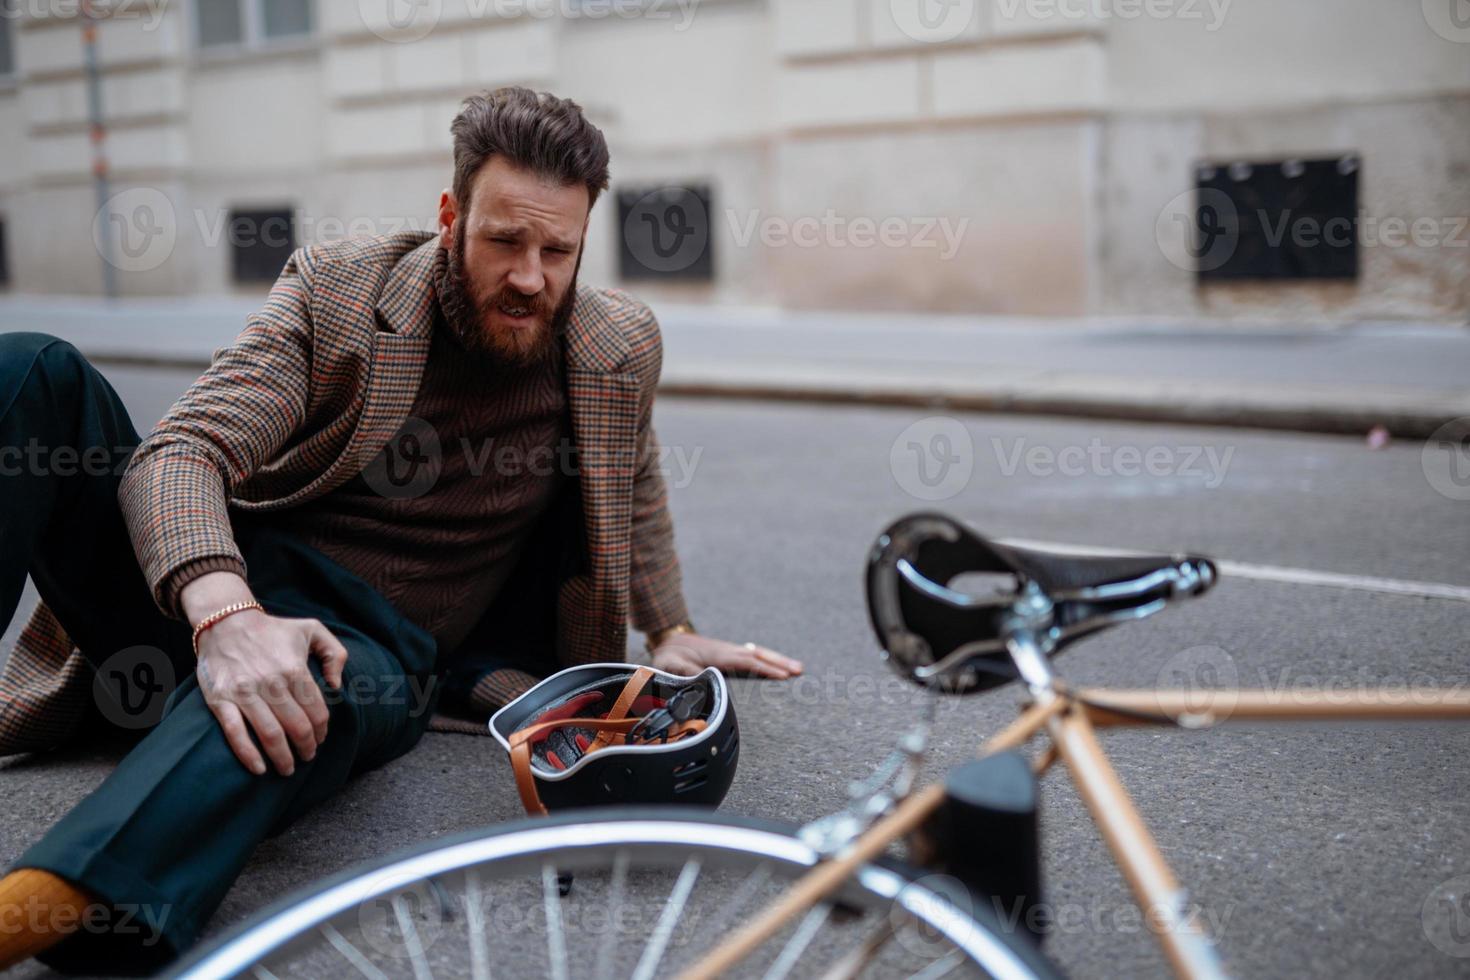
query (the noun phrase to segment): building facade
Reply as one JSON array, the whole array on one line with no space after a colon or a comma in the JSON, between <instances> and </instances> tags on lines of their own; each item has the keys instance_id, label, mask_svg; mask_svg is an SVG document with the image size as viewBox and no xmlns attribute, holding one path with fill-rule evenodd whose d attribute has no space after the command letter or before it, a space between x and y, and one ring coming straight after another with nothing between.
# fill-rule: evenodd
<instances>
[{"instance_id":1,"label":"building facade","mask_svg":"<svg viewBox=\"0 0 1470 980\"><path fill-rule=\"evenodd\" d=\"M261 293L292 246L339 236L433 226L438 194L450 180L449 122L467 93L514 82L576 98L609 137L614 188L594 212L582 277L669 301L796 309L914 310L1006 314L1467 320L1470 310L1470 24L1456 0L308 0L0 0L0 220L5 288L23 293L100 294L110 280L121 296ZM98 196L92 120L100 112L108 187ZM98 103L91 105L84 26L94 23Z\"/></svg>"}]
</instances>

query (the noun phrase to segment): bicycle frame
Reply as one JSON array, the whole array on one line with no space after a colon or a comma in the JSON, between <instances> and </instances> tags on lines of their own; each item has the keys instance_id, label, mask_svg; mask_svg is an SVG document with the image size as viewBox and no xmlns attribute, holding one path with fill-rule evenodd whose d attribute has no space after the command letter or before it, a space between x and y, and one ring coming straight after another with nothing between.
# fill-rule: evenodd
<instances>
[{"instance_id":1,"label":"bicycle frame","mask_svg":"<svg viewBox=\"0 0 1470 980\"><path fill-rule=\"evenodd\" d=\"M1194 729L1232 721L1290 722L1297 721L1470 720L1470 693L1432 689L1370 689L1357 692L1210 690L1207 706L1192 704L1200 694L1182 690L1071 689L1056 680L1032 688L1032 697L1019 718L980 746L981 756L1024 746L1044 730L1050 743L1033 765L1039 774L1058 762L1063 763L1144 915L1156 915L1160 928L1153 929L1175 974L1184 980L1202 980L1226 976L1210 937L1185 915L1186 895L1097 739L1097 728L1157 724ZM731 969L784 926L835 891L858 868L879 856L890 844L919 828L944 801L944 788L936 782L908 796L838 855L801 878L771 907L682 974L680 980L712 980Z\"/></svg>"}]
</instances>

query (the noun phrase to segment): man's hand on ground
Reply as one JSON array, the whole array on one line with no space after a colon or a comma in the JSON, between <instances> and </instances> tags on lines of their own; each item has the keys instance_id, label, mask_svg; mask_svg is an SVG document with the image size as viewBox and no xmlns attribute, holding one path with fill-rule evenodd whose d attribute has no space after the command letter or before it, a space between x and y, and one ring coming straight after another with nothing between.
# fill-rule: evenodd
<instances>
[{"instance_id":1,"label":"man's hand on ground","mask_svg":"<svg viewBox=\"0 0 1470 980\"><path fill-rule=\"evenodd\" d=\"M323 678L332 689L340 689L347 650L318 619L274 617L254 609L229 615L200 636L197 672L201 690L237 758L257 776L266 773L265 762L249 734L252 729L277 771L287 777L294 771L293 745L304 761L310 761L327 733L329 713L321 692L309 670L309 656L321 657ZM192 584L180 595L192 623L208 613L195 616L194 611L218 601L218 597L201 602L203 588L191 595ZM223 574L244 586L243 580L230 573L214 573L197 581ZM220 609L234 599L215 605Z\"/></svg>"},{"instance_id":2,"label":"man's hand on ground","mask_svg":"<svg viewBox=\"0 0 1470 980\"><path fill-rule=\"evenodd\" d=\"M732 676L760 677L787 679L804 673L802 662L755 644L732 643L688 632L672 635L652 652L652 666L673 674L692 675L711 665Z\"/></svg>"}]
</instances>

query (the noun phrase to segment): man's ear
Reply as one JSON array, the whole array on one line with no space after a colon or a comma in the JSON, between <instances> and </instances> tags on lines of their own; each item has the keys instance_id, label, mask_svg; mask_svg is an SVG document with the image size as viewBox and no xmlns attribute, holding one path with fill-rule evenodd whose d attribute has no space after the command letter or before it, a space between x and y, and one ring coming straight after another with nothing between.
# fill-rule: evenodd
<instances>
[{"instance_id":1,"label":"man's ear","mask_svg":"<svg viewBox=\"0 0 1470 980\"><path fill-rule=\"evenodd\" d=\"M454 240L453 226L457 215L455 199L448 188L442 190L438 213L438 233L441 247L448 249L452 248Z\"/></svg>"}]
</instances>

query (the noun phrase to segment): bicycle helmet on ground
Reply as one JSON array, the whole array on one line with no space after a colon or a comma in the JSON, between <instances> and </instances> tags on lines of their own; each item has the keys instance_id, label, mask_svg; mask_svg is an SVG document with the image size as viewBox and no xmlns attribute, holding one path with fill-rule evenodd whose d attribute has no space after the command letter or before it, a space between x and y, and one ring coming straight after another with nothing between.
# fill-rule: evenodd
<instances>
[{"instance_id":1,"label":"bicycle helmet on ground","mask_svg":"<svg viewBox=\"0 0 1470 980\"><path fill-rule=\"evenodd\" d=\"M491 716L490 732L509 753L521 799L529 814L542 815L553 809L627 803L680 803L719 806L734 778L739 747L738 725L723 674L712 667L691 678L619 662L572 667L550 676Z\"/></svg>"}]
</instances>

